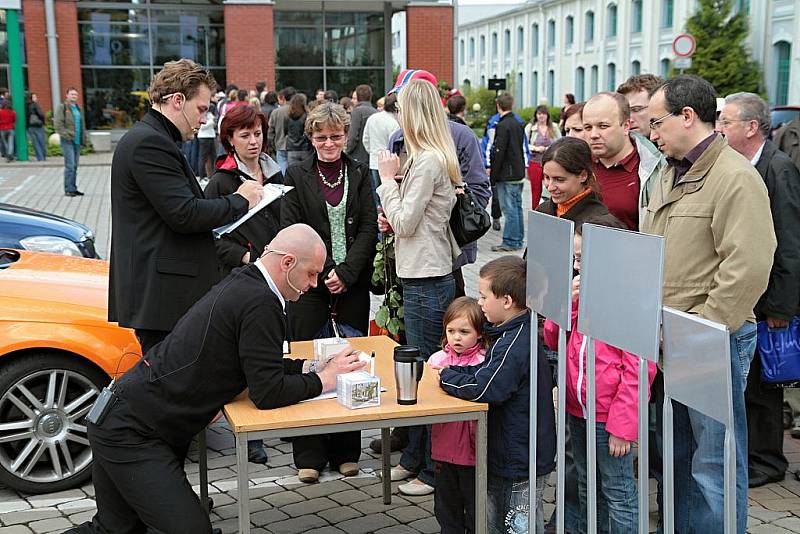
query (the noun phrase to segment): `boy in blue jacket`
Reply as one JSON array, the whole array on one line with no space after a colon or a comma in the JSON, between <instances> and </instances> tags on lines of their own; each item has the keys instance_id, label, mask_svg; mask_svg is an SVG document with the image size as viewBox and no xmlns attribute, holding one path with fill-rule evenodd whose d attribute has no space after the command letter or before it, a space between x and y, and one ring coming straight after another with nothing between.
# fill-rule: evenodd
<instances>
[{"instance_id":1,"label":"boy in blue jacket","mask_svg":"<svg viewBox=\"0 0 800 534\"><path fill-rule=\"evenodd\" d=\"M488 403L488 521L490 534L528 532L529 450L530 340L531 315L526 306L526 262L519 257L510 255L498 258L484 265L479 272L479 302L488 322L486 331L492 342L481 365L466 367L449 367L440 370L440 387L449 394L466 400ZM536 494L537 512L534 532L543 532L542 494L547 477L555 467L555 422L552 395L552 377L541 349L538 353Z\"/></svg>"}]
</instances>

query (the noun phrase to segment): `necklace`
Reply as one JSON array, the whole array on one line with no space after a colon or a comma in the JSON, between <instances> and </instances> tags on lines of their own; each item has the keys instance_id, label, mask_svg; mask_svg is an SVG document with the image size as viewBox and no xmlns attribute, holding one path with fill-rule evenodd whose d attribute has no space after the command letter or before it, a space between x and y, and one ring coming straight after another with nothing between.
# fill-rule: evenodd
<instances>
[{"instance_id":1,"label":"necklace","mask_svg":"<svg viewBox=\"0 0 800 534\"><path fill-rule=\"evenodd\" d=\"M319 167L319 163L317 163L317 168L319 176L323 184L329 188L334 189L341 185L343 182L344 172L343 174L344 169L344 165L341 166L339 170L338 176L336 181L332 183L328 182L326 178Z\"/></svg>"}]
</instances>

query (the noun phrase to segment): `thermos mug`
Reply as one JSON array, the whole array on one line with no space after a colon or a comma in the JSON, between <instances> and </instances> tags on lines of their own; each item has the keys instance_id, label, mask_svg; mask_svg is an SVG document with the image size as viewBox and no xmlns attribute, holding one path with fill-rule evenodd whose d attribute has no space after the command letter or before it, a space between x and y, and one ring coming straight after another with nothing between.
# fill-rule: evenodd
<instances>
[{"instance_id":1,"label":"thermos mug","mask_svg":"<svg viewBox=\"0 0 800 534\"><path fill-rule=\"evenodd\" d=\"M412 405L417 403L418 384L422 377L425 360L420 354L419 348L415 346L405 345L401 345L394 348L393 358L397 397L397 403L401 405Z\"/></svg>"}]
</instances>

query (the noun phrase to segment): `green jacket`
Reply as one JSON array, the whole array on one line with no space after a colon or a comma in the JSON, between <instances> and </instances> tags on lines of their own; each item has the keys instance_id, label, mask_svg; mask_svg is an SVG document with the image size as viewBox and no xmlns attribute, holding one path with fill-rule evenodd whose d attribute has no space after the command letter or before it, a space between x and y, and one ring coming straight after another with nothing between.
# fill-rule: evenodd
<instances>
[{"instance_id":1,"label":"green jacket","mask_svg":"<svg viewBox=\"0 0 800 534\"><path fill-rule=\"evenodd\" d=\"M75 119L69 106L62 102L55 111L53 117L55 131L59 134L61 140L69 141L73 141L75 136ZM88 146L89 142L85 119L85 113L81 109L81 146Z\"/></svg>"}]
</instances>

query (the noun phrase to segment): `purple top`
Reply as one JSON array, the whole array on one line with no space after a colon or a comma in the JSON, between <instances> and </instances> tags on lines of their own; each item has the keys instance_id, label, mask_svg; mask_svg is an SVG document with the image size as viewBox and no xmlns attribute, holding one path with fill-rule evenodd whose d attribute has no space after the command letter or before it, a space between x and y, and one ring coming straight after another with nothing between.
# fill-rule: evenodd
<instances>
[{"instance_id":1,"label":"purple top","mask_svg":"<svg viewBox=\"0 0 800 534\"><path fill-rule=\"evenodd\" d=\"M333 162L325 162L317 159L315 169L317 171L317 178L324 198L327 203L334 207L340 203L344 194L344 176L343 161L341 158ZM340 183L334 187L330 186L339 182L340 172L342 173L342 179Z\"/></svg>"}]
</instances>

